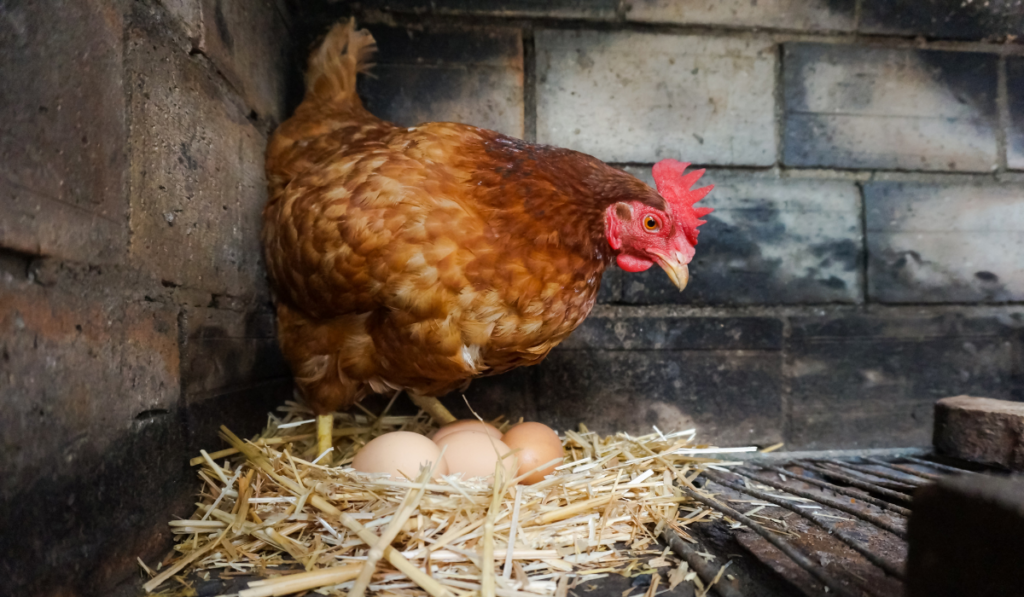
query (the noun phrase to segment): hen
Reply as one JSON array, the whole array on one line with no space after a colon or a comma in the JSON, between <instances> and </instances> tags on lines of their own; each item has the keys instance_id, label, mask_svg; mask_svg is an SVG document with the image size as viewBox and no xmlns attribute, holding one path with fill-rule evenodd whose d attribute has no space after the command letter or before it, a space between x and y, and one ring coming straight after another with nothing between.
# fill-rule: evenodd
<instances>
[{"instance_id":1,"label":"hen","mask_svg":"<svg viewBox=\"0 0 1024 597\"><path fill-rule=\"evenodd\" d=\"M520 141L489 130L456 123L428 123L406 129L381 120L366 111L356 93L356 75L366 71L375 44L370 34L351 23L336 25L309 59L306 96L294 115L277 129L268 145L266 166L270 197L264 211L263 243L277 310L279 342L303 395L318 416L319 452L331 446L332 411L351 406L372 391L403 390L444 424L450 416L435 399L475 378L538 363L582 322L594 305L603 272L614 259L623 270L639 273L658 263L680 290L686 286L701 217L712 210L691 207L712 189L689 190L704 170L683 173L688 164L665 159L653 168L659 193L627 174L579 152Z\"/></svg>"}]
</instances>

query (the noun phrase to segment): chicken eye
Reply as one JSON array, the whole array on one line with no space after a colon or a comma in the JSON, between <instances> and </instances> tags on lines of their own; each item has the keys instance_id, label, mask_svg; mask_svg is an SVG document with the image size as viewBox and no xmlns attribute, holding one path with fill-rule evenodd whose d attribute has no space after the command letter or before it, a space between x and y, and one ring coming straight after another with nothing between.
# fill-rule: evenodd
<instances>
[{"instance_id":1,"label":"chicken eye","mask_svg":"<svg viewBox=\"0 0 1024 597\"><path fill-rule=\"evenodd\" d=\"M658 230L660 227L657 220L653 216L649 215L645 217L643 224L646 230L653 232Z\"/></svg>"}]
</instances>

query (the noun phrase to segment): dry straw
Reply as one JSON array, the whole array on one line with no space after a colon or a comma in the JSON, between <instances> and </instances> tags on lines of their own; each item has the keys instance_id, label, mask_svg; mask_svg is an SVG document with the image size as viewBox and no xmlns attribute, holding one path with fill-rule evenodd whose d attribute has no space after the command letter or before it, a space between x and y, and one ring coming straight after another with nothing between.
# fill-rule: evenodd
<instances>
[{"instance_id":1,"label":"dry straw","mask_svg":"<svg viewBox=\"0 0 1024 597\"><path fill-rule=\"evenodd\" d=\"M203 485L199 503L191 519L170 521L171 530L182 538L144 589L173 591L198 578L255 576L239 597L270 597L312 591L317 594L362 596L367 592L401 596L466 597L476 592L485 597L563 597L575 585L615 573L633 575L651 572L646 560L674 563L657 546L656 537L666 527L693 543L687 527L723 517L684 495L678 485L697 491L691 482L707 463L730 464L708 458L717 451L694 441L694 430L665 434L659 430L637 438L624 433L603 437L584 428L564 433L565 459L553 475L529 487L502 478L499 465L495 481L451 475L433 481L427 469L415 479L398 479L356 472L348 466L359 447L380 434L400 430L429 434L433 429L429 417L340 413L335 416L334 450L317 460L316 419L300 404L288 403L261 436L246 442L224 427L221 434L231 447L192 459ZM653 597L660 586L654 582L646 593Z\"/></svg>"}]
</instances>

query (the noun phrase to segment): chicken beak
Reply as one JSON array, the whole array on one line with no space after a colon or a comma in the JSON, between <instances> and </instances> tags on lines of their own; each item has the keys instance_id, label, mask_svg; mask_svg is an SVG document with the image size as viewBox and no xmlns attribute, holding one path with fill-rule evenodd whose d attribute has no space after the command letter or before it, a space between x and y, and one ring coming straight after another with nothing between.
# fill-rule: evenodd
<instances>
[{"instance_id":1,"label":"chicken beak","mask_svg":"<svg viewBox=\"0 0 1024 597\"><path fill-rule=\"evenodd\" d=\"M674 259L670 256L660 256L657 260L658 264L662 267L672 282L680 291L684 290L688 283L689 277L688 265L677 259Z\"/></svg>"}]
</instances>

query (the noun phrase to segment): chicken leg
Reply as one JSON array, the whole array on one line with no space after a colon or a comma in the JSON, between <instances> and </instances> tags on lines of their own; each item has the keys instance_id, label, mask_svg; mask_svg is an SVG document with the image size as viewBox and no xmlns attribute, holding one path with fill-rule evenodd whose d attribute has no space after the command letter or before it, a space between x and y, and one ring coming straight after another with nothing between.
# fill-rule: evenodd
<instances>
[{"instance_id":1,"label":"chicken leg","mask_svg":"<svg viewBox=\"0 0 1024 597\"><path fill-rule=\"evenodd\" d=\"M317 433L317 456L318 458L333 446L333 431L334 417L332 413L321 415L317 415L316 419ZM321 461L322 464L328 464L331 458L326 456L325 461Z\"/></svg>"},{"instance_id":2,"label":"chicken leg","mask_svg":"<svg viewBox=\"0 0 1024 597\"><path fill-rule=\"evenodd\" d=\"M441 426L454 422L456 419L441 403L436 397L426 396L420 396L410 392L410 397L415 405L423 410L432 417L437 424Z\"/></svg>"}]
</instances>

